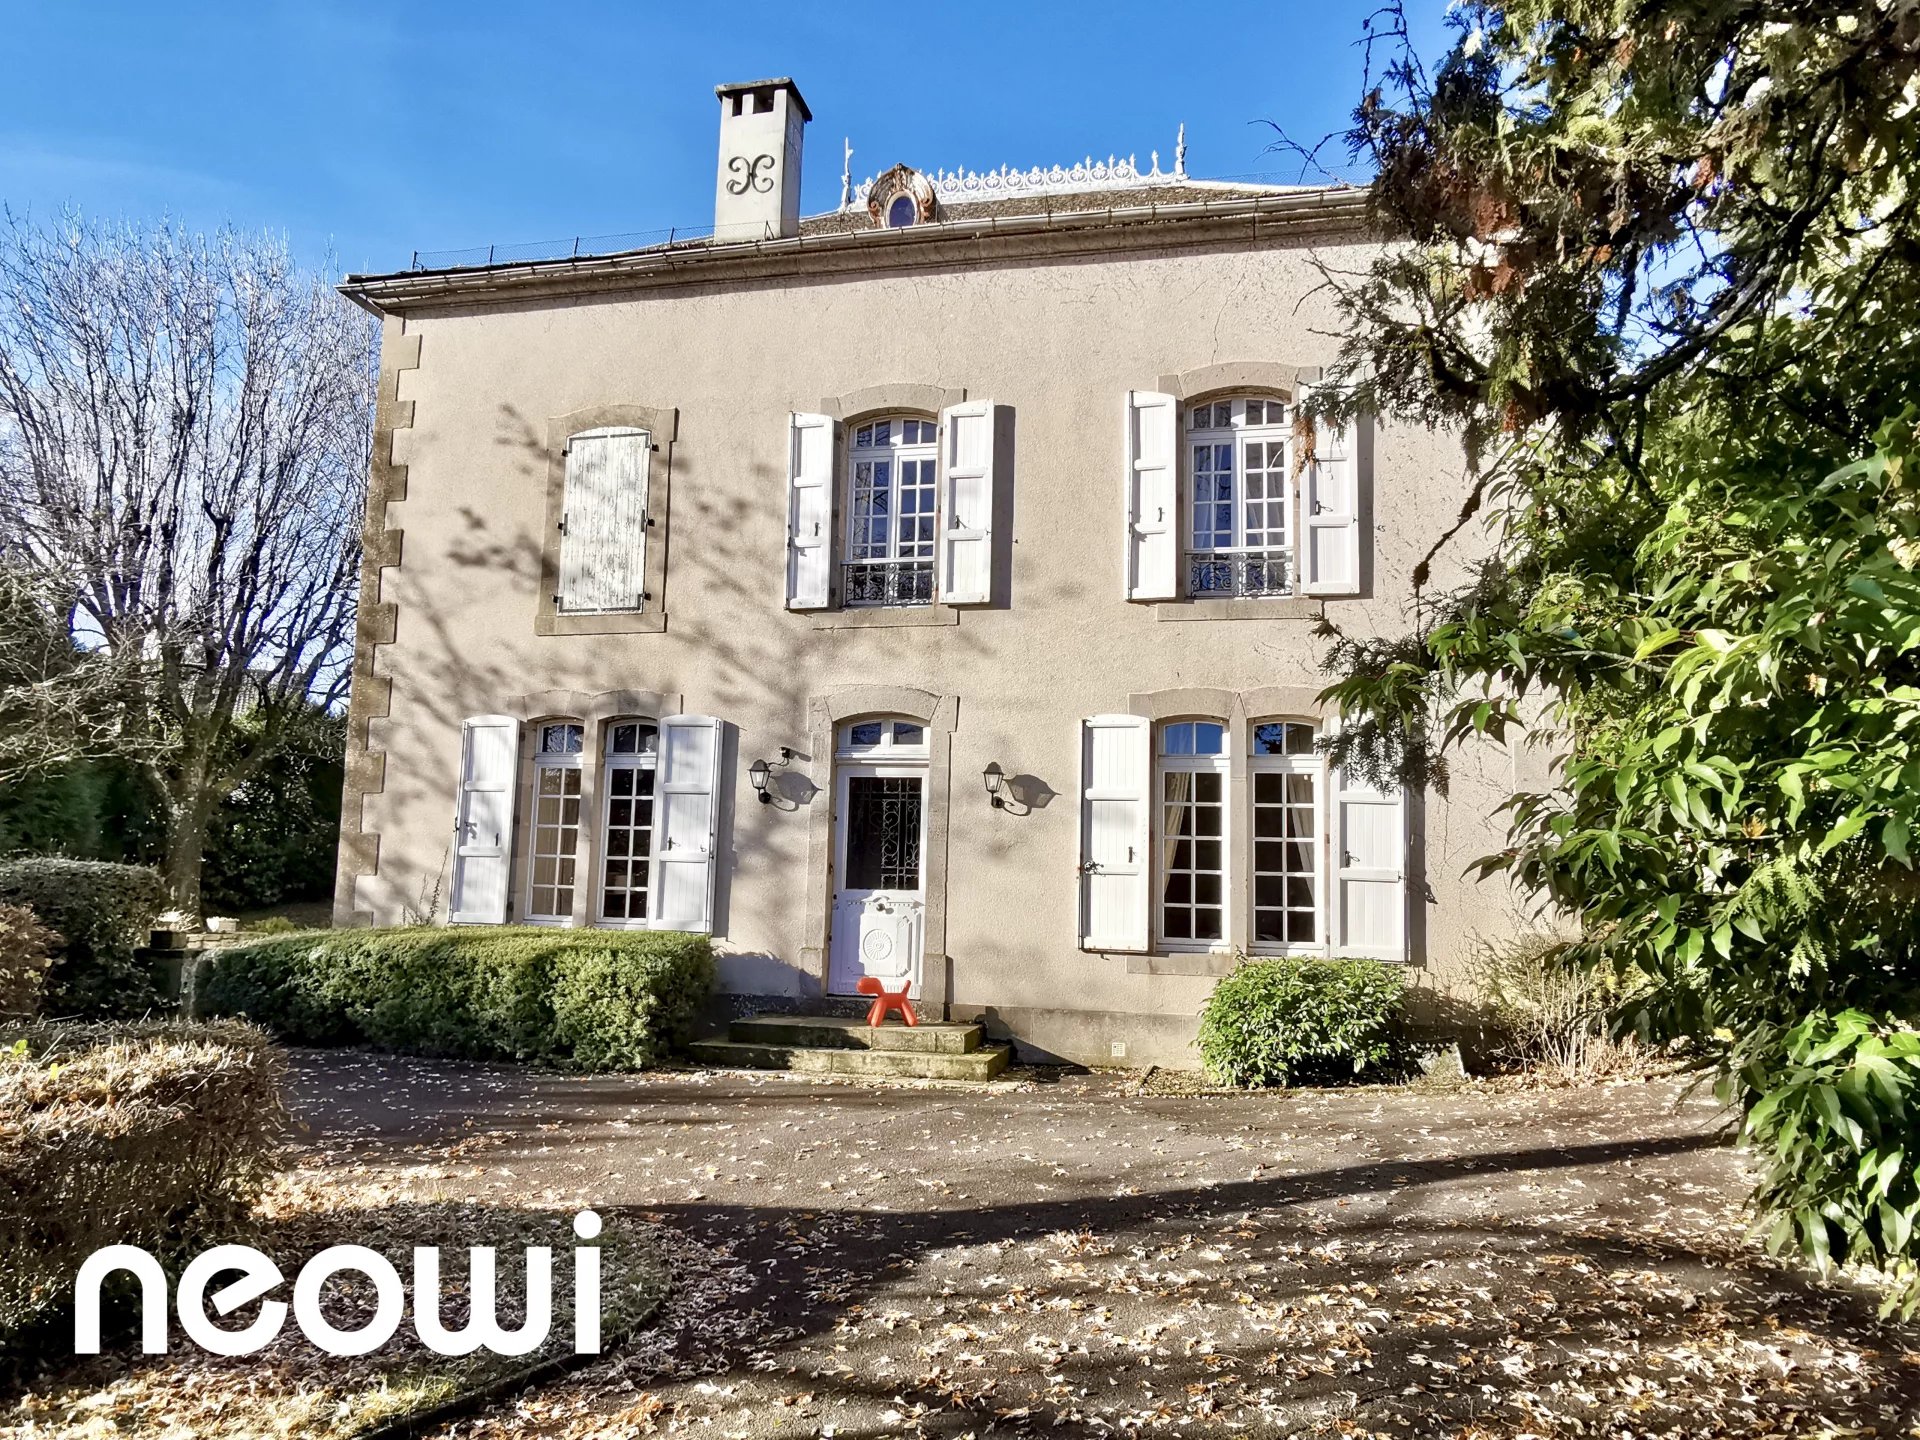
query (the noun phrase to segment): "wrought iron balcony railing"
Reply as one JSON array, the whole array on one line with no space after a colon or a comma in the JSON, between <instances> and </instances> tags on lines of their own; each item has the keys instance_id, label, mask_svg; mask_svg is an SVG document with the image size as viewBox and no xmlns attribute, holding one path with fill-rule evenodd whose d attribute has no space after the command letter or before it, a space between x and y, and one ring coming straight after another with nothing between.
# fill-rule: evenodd
<instances>
[{"instance_id":1,"label":"wrought iron balcony railing","mask_svg":"<svg viewBox=\"0 0 1920 1440\"><path fill-rule=\"evenodd\" d=\"M842 603L849 607L930 605L934 600L933 563L930 559L917 561L854 562L843 565Z\"/></svg>"},{"instance_id":2,"label":"wrought iron balcony railing","mask_svg":"<svg viewBox=\"0 0 1920 1440\"><path fill-rule=\"evenodd\" d=\"M1211 598L1281 596L1293 594L1292 556L1289 550L1282 548L1264 548L1257 550L1203 550L1187 552L1187 592L1191 598Z\"/></svg>"}]
</instances>

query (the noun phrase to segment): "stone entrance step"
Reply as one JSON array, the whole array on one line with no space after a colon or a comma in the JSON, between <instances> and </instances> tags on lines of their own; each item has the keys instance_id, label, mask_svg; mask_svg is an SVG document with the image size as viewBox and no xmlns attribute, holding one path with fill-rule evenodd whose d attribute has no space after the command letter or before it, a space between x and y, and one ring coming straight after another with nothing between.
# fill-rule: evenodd
<instances>
[{"instance_id":1,"label":"stone entrance step","mask_svg":"<svg viewBox=\"0 0 1920 1440\"><path fill-rule=\"evenodd\" d=\"M973 1024L927 1022L917 1027L898 1025L868 1027L862 1017L760 1014L731 1022L726 1040L695 1041L688 1049L695 1061L722 1067L788 1070L800 1073L986 1081L1005 1069L1011 1056L1008 1046L984 1044L984 1026Z\"/></svg>"}]
</instances>

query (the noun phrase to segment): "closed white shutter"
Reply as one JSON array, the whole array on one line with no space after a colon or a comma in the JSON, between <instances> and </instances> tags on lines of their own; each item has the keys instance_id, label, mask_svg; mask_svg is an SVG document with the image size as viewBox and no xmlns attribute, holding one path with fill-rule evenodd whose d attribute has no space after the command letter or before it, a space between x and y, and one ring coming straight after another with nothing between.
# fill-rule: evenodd
<instances>
[{"instance_id":1,"label":"closed white shutter","mask_svg":"<svg viewBox=\"0 0 1920 1440\"><path fill-rule=\"evenodd\" d=\"M941 492L940 600L954 604L985 603L992 599L992 525L995 495L995 412L992 403L972 402L944 409L941 421L940 479Z\"/></svg>"},{"instance_id":2,"label":"closed white shutter","mask_svg":"<svg viewBox=\"0 0 1920 1440\"><path fill-rule=\"evenodd\" d=\"M508 899L515 786L519 760L520 722L508 716L485 715L467 718L462 725L462 747L451 883L450 918L453 923L501 924L505 921Z\"/></svg>"},{"instance_id":3,"label":"closed white shutter","mask_svg":"<svg viewBox=\"0 0 1920 1440\"><path fill-rule=\"evenodd\" d=\"M788 550L786 604L790 610L820 610L828 605L831 567L834 423L826 414L797 413L790 416Z\"/></svg>"},{"instance_id":4,"label":"closed white shutter","mask_svg":"<svg viewBox=\"0 0 1920 1440\"><path fill-rule=\"evenodd\" d=\"M709 716L682 715L660 720L652 874L656 897L651 928L711 932L716 858L722 722Z\"/></svg>"},{"instance_id":5,"label":"closed white shutter","mask_svg":"<svg viewBox=\"0 0 1920 1440\"><path fill-rule=\"evenodd\" d=\"M1124 598L1132 600L1176 598L1179 563L1180 513L1178 499L1178 404L1170 394L1130 390L1126 398L1125 429L1125 487L1126 541Z\"/></svg>"},{"instance_id":6,"label":"closed white shutter","mask_svg":"<svg viewBox=\"0 0 1920 1440\"><path fill-rule=\"evenodd\" d=\"M1367 787L1336 768L1332 774L1332 868L1334 881L1329 930L1333 954L1399 961L1406 957L1406 875L1407 823L1404 795L1398 787L1387 793Z\"/></svg>"},{"instance_id":7,"label":"closed white shutter","mask_svg":"<svg viewBox=\"0 0 1920 1440\"><path fill-rule=\"evenodd\" d=\"M573 435L567 446L557 607L562 613L602 613L643 610L646 568L647 508L651 450L650 434L639 429L610 429Z\"/></svg>"},{"instance_id":8,"label":"closed white shutter","mask_svg":"<svg viewBox=\"0 0 1920 1440\"><path fill-rule=\"evenodd\" d=\"M1151 772L1151 721L1133 715L1100 715L1082 721L1082 776L1080 894L1082 950L1147 951L1149 924Z\"/></svg>"},{"instance_id":9,"label":"closed white shutter","mask_svg":"<svg viewBox=\"0 0 1920 1440\"><path fill-rule=\"evenodd\" d=\"M1342 428L1315 427L1313 459L1304 467L1301 482L1304 535L1302 566L1302 592L1320 596L1358 595L1360 588L1360 535L1356 429L1351 421Z\"/></svg>"}]
</instances>

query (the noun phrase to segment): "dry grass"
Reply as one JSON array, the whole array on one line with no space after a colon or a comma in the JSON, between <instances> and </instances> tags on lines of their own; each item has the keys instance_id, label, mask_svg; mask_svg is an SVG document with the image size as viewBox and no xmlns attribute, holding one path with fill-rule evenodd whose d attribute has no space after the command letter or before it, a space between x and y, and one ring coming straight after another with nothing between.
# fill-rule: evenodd
<instances>
[{"instance_id":1,"label":"dry grass","mask_svg":"<svg viewBox=\"0 0 1920 1440\"><path fill-rule=\"evenodd\" d=\"M1570 1085L1643 1078L1672 1069L1665 1056L1630 1036L1614 1036L1610 1022L1623 997L1619 983L1611 976L1565 962L1563 939L1535 932L1496 942L1482 942L1475 951L1469 975L1496 1033L1496 1051L1541 1084Z\"/></svg>"},{"instance_id":2,"label":"dry grass","mask_svg":"<svg viewBox=\"0 0 1920 1440\"><path fill-rule=\"evenodd\" d=\"M31 1355L60 1329L72 1275L87 1255L108 1244L133 1244L165 1257L199 1249L241 1226L266 1180L287 1121L280 1093L285 1061L255 1028L243 1025L84 1026L46 1023L0 1029L0 1331L9 1361Z\"/></svg>"}]
</instances>

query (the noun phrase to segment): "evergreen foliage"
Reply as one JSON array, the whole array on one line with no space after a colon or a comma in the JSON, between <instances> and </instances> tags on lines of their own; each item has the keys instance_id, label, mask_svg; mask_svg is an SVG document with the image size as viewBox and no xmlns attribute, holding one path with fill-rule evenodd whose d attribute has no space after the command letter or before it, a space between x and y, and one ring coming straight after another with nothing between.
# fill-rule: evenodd
<instances>
[{"instance_id":1,"label":"evergreen foliage","mask_svg":"<svg viewBox=\"0 0 1920 1440\"><path fill-rule=\"evenodd\" d=\"M1478 734L1513 741L1529 723L1567 756L1557 788L1511 797L1509 844L1479 868L1513 876L1581 926L1568 962L1616 971L1631 999L1621 1018L1649 1036L1688 1035L1708 1054L1769 1174L1759 1193L1774 1242L1812 1259L1874 1261L1896 1275L1893 1302L1920 1300L1910 1087L1920 1073L1915 832L1920 820L1920 252L1920 9L1894 0L1685 0L1652 8L1615 0L1519 0L1458 6L1456 45L1431 78L1402 50L1358 111L1352 140L1378 164L1381 221L1410 238L1355 281L1336 278L1352 334L1319 408L1410 417L1463 430L1477 467L1469 503L1414 578L1488 522L1462 585L1419 595L1413 633L1387 641L1335 636L1328 696L1350 716L1334 748L1349 767L1444 788L1449 747Z\"/></svg>"}]
</instances>

